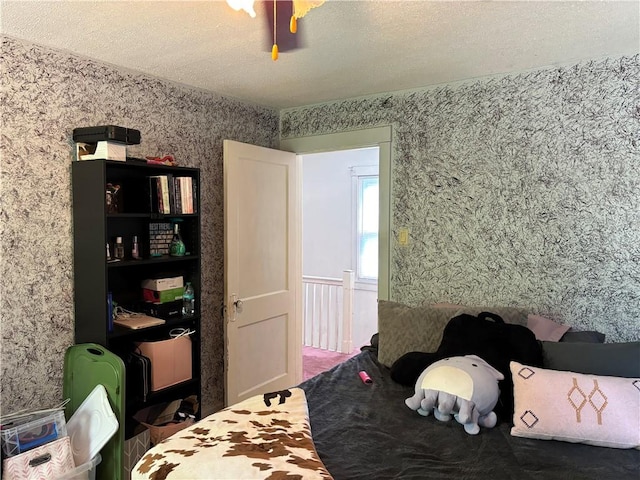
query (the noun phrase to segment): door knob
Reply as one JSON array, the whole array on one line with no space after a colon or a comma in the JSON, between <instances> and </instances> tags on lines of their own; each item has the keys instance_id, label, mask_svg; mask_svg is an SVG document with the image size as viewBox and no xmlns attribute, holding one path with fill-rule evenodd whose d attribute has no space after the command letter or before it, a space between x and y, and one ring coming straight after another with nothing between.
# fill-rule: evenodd
<instances>
[{"instance_id":1,"label":"door knob","mask_svg":"<svg viewBox=\"0 0 640 480\"><path fill-rule=\"evenodd\" d=\"M237 299L239 300L234 301L235 311L236 309L237 313L242 313L242 311L243 303L241 299Z\"/></svg>"},{"instance_id":2,"label":"door knob","mask_svg":"<svg viewBox=\"0 0 640 480\"><path fill-rule=\"evenodd\" d=\"M231 310L229 320L233 323L236 319L236 314L238 313L242 313L242 308L243 304L242 300L238 298L236 294L232 294L231 297L231 305L232 303L233 307Z\"/></svg>"}]
</instances>

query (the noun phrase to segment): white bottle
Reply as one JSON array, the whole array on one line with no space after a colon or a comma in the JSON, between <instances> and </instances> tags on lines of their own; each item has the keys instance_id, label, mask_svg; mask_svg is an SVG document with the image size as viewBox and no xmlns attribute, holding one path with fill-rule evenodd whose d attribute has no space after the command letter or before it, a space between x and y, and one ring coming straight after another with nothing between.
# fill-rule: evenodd
<instances>
[{"instance_id":1,"label":"white bottle","mask_svg":"<svg viewBox=\"0 0 640 480\"><path fill-rule=\"evenodd\" d=\"M124 259L125 254L124 251L124 247L122 237L117 237L116 239L115 252L115 258L120 259L120 260Z\"/></svg>"},{"instance_id":2,"label":"white bottle","mask_svg":"<svg viewBox=\"0 0 640 480\"><path fill-rule=\"evenodd\" d=\"M133 259L140 259L139 246L138 242L138 238L137 236L133 236L132 246L132 250L131 254Z\"/></svg>"}]
</instances>

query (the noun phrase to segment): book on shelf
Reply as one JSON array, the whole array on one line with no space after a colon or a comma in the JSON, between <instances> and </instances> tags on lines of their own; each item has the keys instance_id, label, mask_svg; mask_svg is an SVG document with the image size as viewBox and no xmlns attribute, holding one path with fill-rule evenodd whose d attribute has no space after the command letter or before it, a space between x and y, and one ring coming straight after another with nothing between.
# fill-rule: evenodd
<instances>
[{"instance_id":1,"label":"book on shelf","mask_svg":"<svg viewBox=\"0 0 640 480\"><path fill-rule=\"evenodd\" d=\"M190 213L196 213L198 212L197 199L197 184L196 182L192 182L192 212Z\"/></svg>"},{"instance_id":2,"label":"book on shelf","mask_svg":"<svg viewBox=\"0 0 640 480\"><path fill-rule=\"evenodd\" d=\"M180 186L182 205L183 213L188 213L188 203L186 185L187 178L185 177L179 177L178 179Z\"/></svg>"},{"instance_id":3,"label":"book on shelf","mask_svg":"<svg viewBox=\"0 0 640 480\"><path fill-rule=\"evenodd\" d=\"M182 201L181 186L180 177L174 177L172 184L174 196L175 213L182 213L183 211Z\"/></svg>"},{"instance_id":4,"label":"book on shelf","mask_svg":"<svg viewBox=\"0 0 640 480\"><path fill-rule=\"evenodd\" d=\"M192 177L177 177L177 180L180 186L181 209L181 213L188 214L194 213L193 200L193 187L194 183Z\"/></svg>"},{"instance_id":5,"label":"book on shelf","mask_svg":"<svg viewBox=\"0 0 640 480\"><path fill-rule=\"evenodd\" d=\"M178 183L180 192L180 202L181 204L180 213L186 214L190 214L194 213L192 192L193 178L191 177L177 177L176 182Z\"/></svg>"},{"instance_id":6,"label":"book on shelf","mask_svg":"<svg viewBox=\"0 0 640 480\"><path fill-rule=\"evenodd\" d=\"M169 187L169 175L162 175L160 176L162 192L163 200L163 212L161 213L167 214L172 214L171 205L171 197Z\"/></svg>"},{"instance_id":7,"label":"book on shelf","mask_svg":"<svg viewBox=\"0 0 640 480\"><path fill-rule=\"evenodd\" d=\"M150 201L151 211L155 213L170 214L172 213L171 200L173 195L170 191L169 186L170 184L169 175L156 175L149 177L150 187Z\"/></svg>"},{"instance_id":8,"label":"book on shelf","mask_svg":"<svg viewBox=\"0 0 640 480\"><path fill-rule=\"evenodd\" d=\"M163 197L161 187L161 180L156 176L154 177L149 177L149 199L150 211L154 213L163 213Z\"/></svg>"},{"instance_id":9,"label":"book on shelf","mask_svg":"<svg viewBox=\"0 0 640 480\"><path fill-rule=\"evenodd\" d=\"M185 176L175 177L170 174L150 176L149 183L150 210L155 213L170 214L192 214L196 212L196 207L194 203L194 198L196 198L196 186L192 177Z\"/></svg>"}]
</instances>

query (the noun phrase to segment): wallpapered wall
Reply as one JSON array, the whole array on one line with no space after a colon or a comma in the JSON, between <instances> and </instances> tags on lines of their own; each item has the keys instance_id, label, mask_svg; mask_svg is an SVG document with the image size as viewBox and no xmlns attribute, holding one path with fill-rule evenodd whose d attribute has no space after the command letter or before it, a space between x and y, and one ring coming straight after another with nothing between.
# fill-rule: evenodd
<instances>
[{"instance_id":1,"label":"wallpapered wall","mask_svg":"<svg viewBox=\"0 0 640 480\"><path fill-rule=\"evenodd\" d=\"M429 89L341 101L280 112L282 139L392 124L393 128L392 176L392 238L396 238L400 227L410 229L409 246L392 245L391 298L404 303L445 302L480 306L493 305L525 307L580 329L595 329L607 334L607 341L640 340L640 88L640 56L630 57L582 63L569 68L556 68Z\"/></svg>"},{"instance_id":2,"label":"wallpapered wall","mask_svg":"<svg viewBox=\"0 0 640 480\"><path fill-rule=\"evenodd\" d=\"M400 226L410 228L410 245L392 247L391 298L413 305L425 301L524 306L585 329L599 329L611 340L640 339L638 316L640 297L640 175L640 57L634 56L432 89L341 101L280 112L281 136L294 137L392 124L394 129L392 216L394 236ZM222 140L226 138L269 147L277 146L278 112L206 93L3 37L2 42L0 230L3 248L0 254L1 412L56 403L61 399L64 350L73 343L73 289L70 169L73 148L71 129L80 126L114 124L141 130L142 144L129 150L133 156L173 154L184 165L202 168L203 312L203 400L205 411L223 406L223 326L220 314L223 292Z\"/></svg>"},{"instance_id":3,"label":"wallpapered wall","mask_svg":"<svg viewBox=\"0 0 640 480\"><path fill-rule=\"evenodd\" d=\"M2 237L0 311L2 381L1 386L1 408L4 413L27 407L41 407L58 403L62 398L63 359L66 348L73 344L73 257L71 195L72 130L76 127L113 124L141 130L142 144L127 150L130 156L173 154L182 165L201 168L202 258L202 332L203 409L221 408L223 404L223 325L220 312L223 296L223 210L222 143L225 138L271 147L278 143L278 115L275 111L175 85L155 78L119 71L109 66L6 38L2 40L2 89L0 93L0 110L2 117L0 228Z\"/></svg>"}]
</instances>

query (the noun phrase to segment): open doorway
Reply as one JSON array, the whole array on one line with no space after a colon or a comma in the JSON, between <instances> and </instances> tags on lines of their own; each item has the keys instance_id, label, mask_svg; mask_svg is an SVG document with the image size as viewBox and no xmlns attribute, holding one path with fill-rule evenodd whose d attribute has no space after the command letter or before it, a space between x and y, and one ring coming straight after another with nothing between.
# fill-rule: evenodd
<instances>
[{"instance_id":1,"label":"open doorway","mask_svg":"<svg viewBox=\"0 0 640 480\"><path fill-rule=\"evenodd\" d=\"M378 271L377 300L390 300L390 246L391 216L392 128L389 124L365 129L281 139L280 148L285 151L294 152L300 156L314 153L339 151L371 147L379 147L379 230ZM370 318L376 325L377 332L377 308ZM298 373L298 378L302 380L303 375L302 368Z\"/></svg>"},{"instance_id":2,"label":"open doorway","mask_svg":"<svg viewBox=\"0 0 640 480\"><path fill-rule=\"evenodd\" d=\"M307 379L343 361L357 353L363 345L367 345L377 328L379 209L379 146L317 153L302 155L302 206L303 332L303 379Z\"/></svg>"}]
</instances>

